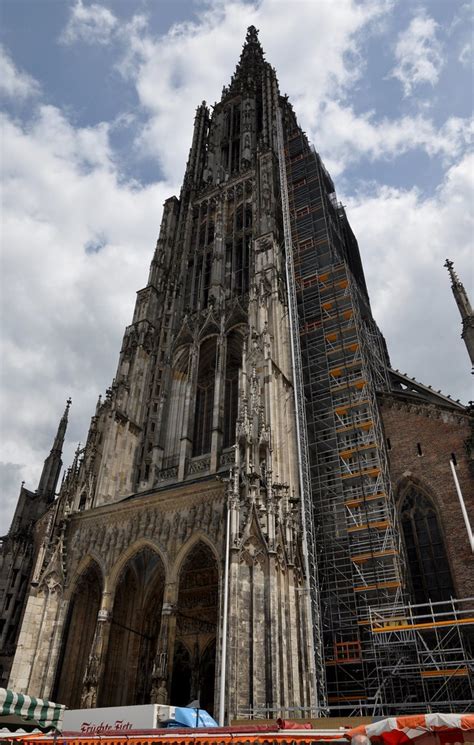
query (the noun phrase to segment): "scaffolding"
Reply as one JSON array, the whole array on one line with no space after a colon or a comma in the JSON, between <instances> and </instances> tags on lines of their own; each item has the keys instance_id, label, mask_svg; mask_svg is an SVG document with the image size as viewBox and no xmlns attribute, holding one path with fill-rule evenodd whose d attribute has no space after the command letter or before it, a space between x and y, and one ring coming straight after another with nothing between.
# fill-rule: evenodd
<instances>
[{"instance_id":1,"label":"scaffolding","mask_svg":"<svg viewBox=\"0 0 474 745\"><path fill-rule=\"evenodd\" d=\"M473 682L474 660L470 646L474 631L474 598L412 605L408 604L393 614L391 608L370 609L369 620L379 684L375 705L379 706L387 695L384 689L396 687L410 692L404 703L405 709L415 710L419 705L417 698L421 690L427 710L431 712L444 711L473 712L474 688Z\"/></svg>"},{"instance_id":2,"label":"scaffolding","mask_svg":"<svg viewBox=\"0 0 474 745\"><path fill-rule=\"evenodd\" d=\"M308 450L306 414L303 393L304 386L298 316L294 262L291 235L290 212L288 198L288 187L286 173L282 116L279 110L277 118L277 131L285 248L285 265L288 294L288 303L292 365L295 382L294 390L299 478L301 495L301 515L306 578L309 590L308 603L308 619L313 646L313 686L317 713L322 712L327 713L327 695L326 678L324 674L324 656L321 623L321 611L318 568L316 557L316 542L313 517Z\"/></svg>"},{"instance_id":3,"label":"scaffolding","mask_svg":"<svg viewBox=\"0 0 474 745\"><path fill-rule=\"evenodd\" d=\"M376 391L389 389L388 362L384 341L372 317L358 247L342 205L336 199L334 185L318 154L309 145L303 133L288 116L284 146L285 170L281 182L284 219L286 210L285 252L291 251L294 283L288 286L289 304L296 302L298 345L301 357L301 382L297 377L294 384L302 386L311 502L309 521L312 527L320 597L313 604L313 613L320 612L321 618L314 618L315 628L321 623L324 664L330 710L388 713L393 703L401 714L404 701L408 711L413 700L423 706L435 696L433 687L437 674L412 644L410 663L421 671L415 687L412 676L392 674L406 664L394 656L387 633L375 630L375 613L392 618L405 618L408 599L404 583L405 565L401 535L391 485ZM456 701L459 675L446 678L447 701Z\"/></svg>"}]
</instances>

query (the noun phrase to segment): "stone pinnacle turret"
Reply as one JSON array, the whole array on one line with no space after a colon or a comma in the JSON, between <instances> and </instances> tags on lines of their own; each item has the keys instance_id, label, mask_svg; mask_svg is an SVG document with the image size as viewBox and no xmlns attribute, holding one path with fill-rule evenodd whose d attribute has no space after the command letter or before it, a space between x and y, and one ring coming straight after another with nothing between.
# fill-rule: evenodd
<instances>
[{"instance_id":1,"label":"stone pinnacle turret","mask_svg":"<svg viewBox=\"0 0 474 745\"><path fill-rule=\"evenodd\" d=\"M71 403L71 397L66 401L66 408L60 421L50 454L45 461L36 494L47 495L50 501L53 501L61 469L62 465L61 457L68 421L68 414Z\"/></svg>"},{"instance_id":2,"label":"stone pinnacle turret","mask_svg":"<svg viewBox=\"0 0 474 745\"><path fill-rule=\"evenodd\" d=\"M462 321L462 337L465 343L472 364L474 369L474 314L466 291L453 268L453 262L446 258L444 266L447 267L451 280L452 291L461 315Z\"/></svg>"}]
</instances>

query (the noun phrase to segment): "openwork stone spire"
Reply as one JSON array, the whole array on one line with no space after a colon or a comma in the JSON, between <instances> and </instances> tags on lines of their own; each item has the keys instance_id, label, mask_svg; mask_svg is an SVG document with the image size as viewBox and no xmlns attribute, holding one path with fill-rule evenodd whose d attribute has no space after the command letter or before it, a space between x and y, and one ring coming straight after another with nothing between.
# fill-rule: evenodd
<instances>
[{"instance_id":1,"label":"openwork stone spire","mask_svg":"<svg viewBox=\"0 0 474 745\"><path fill-rule=\"evenodd\" d=\"M244 88L254 87L256 82L261 78L262 72L265 66L264 52L258 38L258 31L254 26L250 26L247 31L246 38L236 70L232 77L229 92L234 93Z\"/></svg>"},{"instance_id":2,"label":"openwork stone spire","mask_svg":"<svg viewBox=\"0 0 474 745\"><path fill-rule=\"evenodd\" d=\"M43 469L37 491L38 494L47 495L51 502L54 498L62 463L61 457L68 421L68 415L70 406L72 402L68 397L65 410L60 421L50 454L45 460Z\"/></svg>"}]
</instances>

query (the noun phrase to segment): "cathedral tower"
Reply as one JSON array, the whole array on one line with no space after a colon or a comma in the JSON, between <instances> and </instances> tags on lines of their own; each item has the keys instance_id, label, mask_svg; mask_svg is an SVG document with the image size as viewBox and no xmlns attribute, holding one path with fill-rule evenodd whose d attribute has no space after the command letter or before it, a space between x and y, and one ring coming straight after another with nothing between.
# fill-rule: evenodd
<instances>
[{"instance_id":1,"label":"cathedral tower","mask_svg":"<svg viewBox=\"0 0 474 745\"><path fill-rule=\"evenodd\" d=\"M226 709L230 715L314 707L314 669L303 555L293 384L286 292L276 126L277 112L288 104L279 95L275 72L265 60L256 29L251 26L234 76L211 114L204 101L196 111L193 136L181 194L165 201L161 228L146 287L138 292L132 324L125 331L116 377L93 416L86 443L67 472L52 525L48 526L34 573L35 585L26 612L11 684L38 694L51 695L69 706L126 704L169 700L180 705L200 696L201 705L213 711L218 687L226 510L230 510L229 622ZM43 651L32 661L28 638ZM50 624L39 619L47 605Z\"/></svg>"}]
</instances>

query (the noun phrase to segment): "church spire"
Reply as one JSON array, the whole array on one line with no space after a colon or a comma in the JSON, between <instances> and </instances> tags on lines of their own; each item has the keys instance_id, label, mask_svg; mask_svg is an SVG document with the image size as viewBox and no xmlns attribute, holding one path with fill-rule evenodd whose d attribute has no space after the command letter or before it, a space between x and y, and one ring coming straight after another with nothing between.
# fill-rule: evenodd
<instances>
[{"instance_id":1,"label":"church spire","mask_svg":"<svg viewBox=\"0 0 474 745\"><path fill-rule=\"evenodd\" d=\"M466 291L453 268L453 262L446 258L445 266L450 274L452 290L462 319L462 337L464 341L473 366L474 368L474 314Z\"/></svg>"},{"instance_id":2,"label":"church spire","mask_svg":"<svg viewBox=\"0 0 474 745\"><path fill-rule=\"evenodd\" d=\"M37 494L46 495L50 501L53 501L62 464L61 456L68 422L68 415L70 406L72 402L68 397L65 410L60 421L50 454L45 461L37 490Z\"/></svg>"},{"instance_id":3,"label":"church spire","mask_svg":"<svg viewBox=\"0 0 474 745\"><path fill-rule=\"evenodd\" d=\"M261 77L265 64L264 53L258 37L258 30L253 25L248 27L245 42L242 49L241 55L234 74L232 77L229 91L234 93L244 88L255 86L257 80Z\"/></svg>"}]
</instances>

